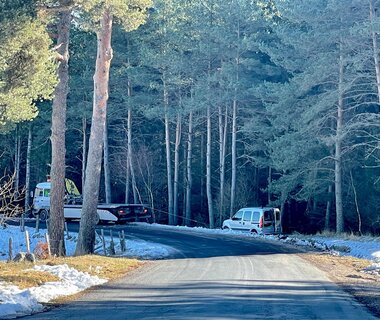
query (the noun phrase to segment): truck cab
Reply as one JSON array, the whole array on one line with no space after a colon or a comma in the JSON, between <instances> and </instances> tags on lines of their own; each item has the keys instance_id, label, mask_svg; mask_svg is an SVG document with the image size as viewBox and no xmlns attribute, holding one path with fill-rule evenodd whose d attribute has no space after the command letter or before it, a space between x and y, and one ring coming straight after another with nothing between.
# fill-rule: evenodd
<instances>
[{"instance_id":1,"label":"truck cab","mask_svg":"<svg viewBox=\"0 0 380 320\"><path fill-rule=\"evenodd\" d=\"M42 210L49 210L50 206L50 197L51 183L49 182L41 182L43 183L38 183L35 189L33 201L33 211L39 212Z\"/></svg>"}]
</instances>

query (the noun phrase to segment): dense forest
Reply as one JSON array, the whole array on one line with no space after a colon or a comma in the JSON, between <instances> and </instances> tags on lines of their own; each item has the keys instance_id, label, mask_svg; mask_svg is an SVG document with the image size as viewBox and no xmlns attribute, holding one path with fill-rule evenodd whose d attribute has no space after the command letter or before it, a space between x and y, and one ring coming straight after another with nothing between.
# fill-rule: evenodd
<instances>
[{"instance_id":1,"label":"dense forest","mask_svg":"<svg viewBox=\"0 0 380 320\"><path fill-rule=\"evenodd\" d=\"M278 206L281 210L284 231L314 232L329 230L336 232L380 233L380 143L380 56L379 47L380 19L377 15L380 2L375 0L229 0L197 0L111 1L114 14L107 106L104 133L100 126L102 141L97 141L102 150L102 158L89 153L91 131L95 125L92 116L94 101L98 99L95 73L98 66L100 30L104 25L98 14L99 1L37 1L5 0L0 5L0 168L3 176L14 176L14 190L26 190L26 203L31 204L29 193L38 182L46 181L47 175L58 176L57 167L82 190L87 179L86 166L95 159L101 164L99 201L110 203L146 203L154 210L157 222L219 228L222 221L243 206ZM65 162L54 162L55 149L63 144ZM58 98L68 107L62 113L55 112ZM59 128L54 123L58 116L66 119ZM56 130L61 130L65 139L57 139ZM67 48L58 41L66 36ZM62 87L64 76L67 70L66 87Z\"/></svg>"}]
</instances>

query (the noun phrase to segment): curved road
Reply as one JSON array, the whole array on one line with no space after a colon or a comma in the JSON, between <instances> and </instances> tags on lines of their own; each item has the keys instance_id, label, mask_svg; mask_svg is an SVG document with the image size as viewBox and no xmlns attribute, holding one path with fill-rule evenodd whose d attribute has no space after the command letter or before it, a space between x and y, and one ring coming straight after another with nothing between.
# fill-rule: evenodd
<instances>
[{"instance_id":1,"label":"curved road","mask_svg":"<svg viewBox=\"0 0 380 320\"><path fill-rule=\"evenodd\" d=\"M170 259L151 262L127 275L124 279L108 283L86 294L73 303L39 314L26 319L82 319L253 319L339 319L352 320L376 319L360 306L328 279L322 272L305 261L297 255L296 249L290 250L275 243L226 235L207 235L193 232L156 229L137 224L123 227L117 226L111 227L117 229L124 228L128 236L161 243L174 247L178 251Z\"/></svg>"}]
</instances>

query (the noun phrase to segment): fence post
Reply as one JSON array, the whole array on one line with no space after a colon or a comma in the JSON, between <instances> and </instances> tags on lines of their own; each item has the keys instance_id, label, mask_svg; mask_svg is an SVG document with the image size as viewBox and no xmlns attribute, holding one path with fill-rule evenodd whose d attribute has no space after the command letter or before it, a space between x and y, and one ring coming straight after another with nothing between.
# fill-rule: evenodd
<instances>
[{"instance_id":1,"label":"fence post","mask_svg":"<svg viewBox=\"0 0 380 320\"><path fill-rule=\"evenodd\" d=\"M46 232L45 237L48 249L48 254L50 258L51 255L51 251L50 240L48 232L47 234Z\"/></svg>"},{"instance_id":2,"label":"fence post","mask_svg":"<svg viewBox=\"0 0 380 320\"><path fill-rule=\"evenodd\" d=\"M12 261L13 259L13 239L11 238L9 238L9 261Z\"/></svg>"},{"instance_id":3,"label":"fence post","mask_svg":"<svg viewBox=\"0 0 380 320\"><path fill-rule=\"evenodd\" d=\"M36 233L40 232L39 231L40 219L40 216L38 215L36 215L36 227L35 225Z\"/></svg>"},{"instance_id":4,"label":"fence post","mask_svg":"<svg viewBox=\"0 0 380 320\"><path fill-rule=\"evenodd\" d=\"M20 228L23 233L25 230L25 219L24 214L21 214L20 224Z\"/></svg>"},{"instance_id":5,"label":"fence post","mask_svg":"<svg viewBox=\"0 0 380 320\"><path fill-rule=\"evenodd\" d=\"M69 235L68 225L66 221L65 223L65 227L67 238L68 239L70 239L70 233Z\"/></svg>"},{"instance_id":6,"label":"fence post","mask_svg":"<svg viewBox=\"0 0 380 320\"><path fill-rule=\"evenodd\" d=\"M25 236L26 244L26 248L28 255L30 252L30 243L29 234L28 230L25 230Z\"/></svg>"},{"instance_id":7,"label":"fence post","mask_svg":"<svg viewBox=\"0 0 380 320\"><path fill-rule=\"evenodd\" d=\"M113 234L111 228L110 231L110 239L111 237L110 244L110 253L111 255L115 255L116 251L115 253L115 248L113 238Z\"/></svg>"},{"instance_id":8,"label":"fence post","mask_svg":"<svg viewBox=\"0 0 380 320\"><path fill-rule=\"evenodd\" d=\"M104 229L101 229L101 237L103 249L104 255L107 256L106 246L105 241L104 233Z\"/></svg>"}]
</instances>

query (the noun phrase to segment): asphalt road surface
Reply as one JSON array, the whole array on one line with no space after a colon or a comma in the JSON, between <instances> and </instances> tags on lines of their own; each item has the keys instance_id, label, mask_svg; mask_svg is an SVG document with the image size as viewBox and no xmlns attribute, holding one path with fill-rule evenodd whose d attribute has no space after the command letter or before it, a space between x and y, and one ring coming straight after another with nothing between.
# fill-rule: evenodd
<instances>
[{"instance_id":1,"label":"asphalt road surface","mask_svg":"<svg viewBox=\"0 0 380 320\"><path fill-rule=\"evenodd\" d=\"M34 316L26 317L28 319L82 319L212 319L289 319L362 320L375 318L343 292L320 271L297 255L296 249L290 250L277 244L260 240L221 235L208 235L191 232L171 230L153 229L135 225L110 227L117 229L124 228L128 236L170 245L176 249L176 253L169 259L149 262L116 282L111 282L87 293L74 302ZM71 228L76 228L75 224L70 224Z\"/></svg>"}]
</instances>

